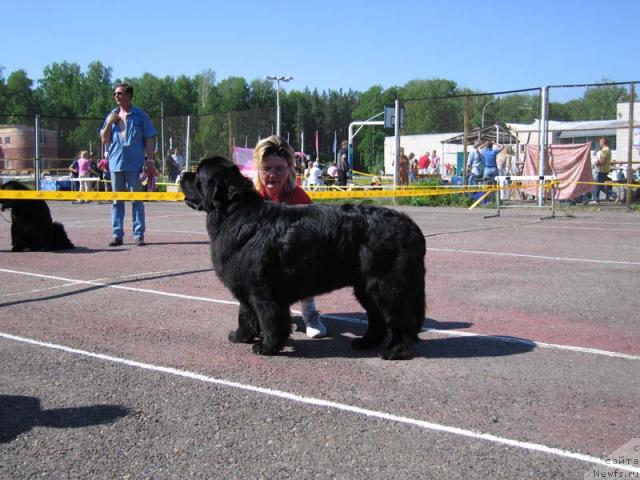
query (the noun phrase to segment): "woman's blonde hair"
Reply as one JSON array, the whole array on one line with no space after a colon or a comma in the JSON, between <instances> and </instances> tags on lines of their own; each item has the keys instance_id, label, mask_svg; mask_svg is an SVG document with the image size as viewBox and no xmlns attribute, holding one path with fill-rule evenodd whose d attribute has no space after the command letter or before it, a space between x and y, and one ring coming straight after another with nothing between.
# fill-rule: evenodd
<instances>
[{"instance_id":1,"label":"woman's blonde hair","mask_svg":"<svg viewBox=\"0 0 640 480\"><path fill-rule=\"evenodd\" d=\"M265 163L266 157L273 155L285 159L289 170L288 180L283 189L283 193L287 193L294 190L296 185L295 163L294 159L295 153L292 147L282 138L276 135L271 136L259 141L254 150L253 155L256 170L256 174L254 182L256 188L263 197L266 193L266 188L262 183L260 179L259 172L263 167Z\"/></svg>"}]
</instances>

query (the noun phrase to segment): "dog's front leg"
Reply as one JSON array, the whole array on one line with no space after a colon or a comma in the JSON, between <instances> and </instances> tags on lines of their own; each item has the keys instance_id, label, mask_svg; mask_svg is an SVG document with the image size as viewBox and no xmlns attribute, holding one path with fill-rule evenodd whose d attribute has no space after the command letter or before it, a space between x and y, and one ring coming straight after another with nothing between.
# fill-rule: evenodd
<instances>
[{"instance_id":1,"label":"dog's front leg","mask_svg":"<svg viewBox=\"0 0 640 480\"><path fill-rule=\"evenodd\" d=\"M23 231L16 223L12 223L11 228L12 247L11 252L22 252L27 247L26 240L23 235Z\"/></svg>"},{"instance_id":2,"label":"dog's front leg","mask_svg":"<svg viewBox=\"0 0 640 480\"><path fill-rule=\"evenodd\" d=\"M260 336L260 327L256 315L250 306L241 302L238 317L238 328L235 330L230 332L228 338L233 343L253 343L256 337Z\"/></svg>"},{"instance_id":3,"label":"dog's front leg","mask_svg":"<svg viewBox=\"0 0 640 480\"><path fill-rule=\"evenodd\" d=\"M262 341L255 344L252 349L254 353L261 355L272 355L276 354L286 345L290 332L291 317L288 305L280 305L270 302L261 302L260 307L256 307L256 311L262 334Z\"/></svg>"}]
</instances>

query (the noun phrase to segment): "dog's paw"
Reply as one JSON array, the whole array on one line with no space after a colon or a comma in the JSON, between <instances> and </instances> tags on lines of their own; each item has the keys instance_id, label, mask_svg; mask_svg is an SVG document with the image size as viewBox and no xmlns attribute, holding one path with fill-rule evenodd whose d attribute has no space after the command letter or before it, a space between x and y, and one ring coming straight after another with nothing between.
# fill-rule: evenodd
<instances>
[{"instance_id":1,"label":"dog's paw","mask_svg":"<svg viewBox=\"0 0 640 480\"><path fill-rule=\"evenodd\" d=\"M253 343L254 339L251 335L244 331L238 329L230 332L228 336L229 341L233 343Z\"/></svg>"},{"instance_id":2,"label":"dog's paw","mask_svg":"<svg viewBox=\"0 0 640 480\"><path fill-rule=\"evenodd\" d=\"M253 353L260 355L270 356L274 355L278 353L279 349L272 347L265 346L263 343L257 343L253 345L252 349Z\"/></svg>"},{"instance_id":3,"label":"dog's paw","mask_svg":"<svg viewBox=\"0 0 640 480\"><path fill-rule=\"evenodd\" d=\"M407 345L399 343L393 346L389 346L383 353L381 356L382 359L387 360L408 360L413 358L411 351Z\"/></svg>"}]
</instances>

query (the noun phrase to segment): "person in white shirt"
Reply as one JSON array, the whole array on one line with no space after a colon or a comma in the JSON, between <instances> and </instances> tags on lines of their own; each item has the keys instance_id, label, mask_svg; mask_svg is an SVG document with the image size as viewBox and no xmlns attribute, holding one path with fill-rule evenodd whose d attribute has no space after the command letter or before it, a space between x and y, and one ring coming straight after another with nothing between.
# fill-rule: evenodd
<instances>
[{"instance_id":1,"label":"person in white shirt","mask_svg":"<svg viewBox=\"0 0 640 480\"><path fill-rule=\"evenodd\" d=\"M313 188L316 186L323 184L322 175L323 173L318 161L315 161L309 172L308 185Z\"/></svg>"}]
</instances>

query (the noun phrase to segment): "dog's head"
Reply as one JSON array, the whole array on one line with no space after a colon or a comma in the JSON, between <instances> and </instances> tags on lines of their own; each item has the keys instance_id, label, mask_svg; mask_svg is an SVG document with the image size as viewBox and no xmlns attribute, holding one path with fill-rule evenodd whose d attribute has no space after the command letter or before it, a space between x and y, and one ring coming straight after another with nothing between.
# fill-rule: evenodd
<instances>
[{"instance_id":1,"label":"dog's head","mask_svg":"<svg viewBox=\"0 0 640 480\"><path fill-rule=\"evenodd\" d=\"M255 190L251 181L242 175L236 165L225 158L220 156L215 156L201 161L195 173L185 171L180 180L180 184L185 197L185 203L193 209L209 212L215 210L222 212L226 210L228 206L242 199L256 198L258 194Z\"/></svg>"},{"instance_id":2,"label":"dog's head","mask_svg":"<svg viewBox=\"0 0 640 480\"><path fill-rule=\"evenodd\" d=\"M30 190L27 186L17 181L13 180L8 182L7 182L0 186L0 190ZM16 199L10 199L0 198L0 210L3 211L6 209L11 209L15 203Z\"/></svg>"}]
</instances>

